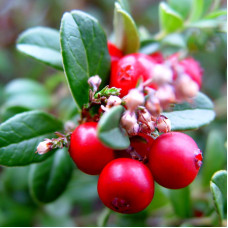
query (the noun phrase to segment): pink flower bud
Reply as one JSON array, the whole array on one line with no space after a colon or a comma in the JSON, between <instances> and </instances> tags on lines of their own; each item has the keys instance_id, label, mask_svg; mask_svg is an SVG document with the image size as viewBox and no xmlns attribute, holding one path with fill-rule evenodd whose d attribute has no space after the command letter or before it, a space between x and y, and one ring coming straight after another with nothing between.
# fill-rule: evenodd
<instances>
[{"instance_id":1,"label":"pink flower bud","mask_svg":"<svg viewBox=\"0 0 228 228\"><path fill-rule=\"evenodd\" d=\"M156 64L154 68L152 69L151 76L153 80L153 82L157 84L157 85L161 85L167 83L171 83L173 79L173 73L171 69L171 68L164 64Z\"/></svg>"},{"instance_id":2,"label":"pink flower bud","mask_svg":"<svg viewBox=\"0 0 228 228\"><path fill-rule=\"evenodd\" d=\"M123 115L121 119L121 124L123 128L125 128L126 131L130 134L136 134L138 132L139 128L139 126L137 122L137 118L135 113L133 112L131 112L127 110Z\"/></svg>"},{"instance_id":3,"label":"pink flower bud","mask_svg":"<svg viewBox=\"0 0 228 228\"><path fill-rule=\"evenodd\" d=\"M157 118L156 125L156 127L160 133L161 132L166 133L171 131L171 124L170 120L166 117L161 115L161 116Z\"/></svg>"},{"instance_id":4,"label":"pink flower bud","mask_svg":"<svg viewBox=\"0 0 228 228\"><path fill-rule=\"evenodd\" d=\"M153 96L150 96L146 102L145 106L146 108L152 116L157 116L161 113L162 109L158 98L152 95Z\"/></svg>"},{"instance_id":5,"label":"pink flower bud","mask_svg":"<svg viewBox=\"0 0 228 228\"><path fill-rule=\"evenodd\" d=\"M37 147L37 153L40 155L44 154L50 151L52 146L52 141L50 139L46 139L45 141L39 143Z\"/></svg>"},{"instance_id":6,"label":"pink flower bud","mask_svg":"<svg viewBox=\"0 0 228 228\"><path fill-rule=\"evenodd\" d=\"M139 132L140 131L142 133L146 134L151 135L152 131L153 133L155 129L155 123L154 121L150 121L146 123L142 123L140 126Z\"/></svg>"},{"instance_id":7,"label":"pink flower bud","mask_svg":"<svg viewBox=\"0 0 228 228\"><path fill-rule=\"evenodd\" d=\"M102 80L101 79L98 75L97 75L90 77L88 80L89 85L92 87L94 92L96 92L98 89L100 85Z\"/></svg>"},{"instance_id":8,"label":"pink flower bud","mask_svg":"<svg viewBox=\"0 0 228 228\"><path fill-rule=\"evenodd\" d=\"M199 90L199 88L198 84L194 81L186 74L183 74L179 76L180 77L176 80L175 87L176 91L176 95L179 100L186 100L190 98L192 98L196 96Z\"/></svg>"},{"instance_id":9,"label":"pink flower bud","mask_svg":"<svg viewBox=\"0 0 228 228\"><path fill-rule=\"evenodd\" d=\"M108 108L108 109L114 106L120 105L122 101L118 96L112 96L112 95L108 98L106 108Z\"/></svg>"},{"instance_id":10,"label":"pink flower bud","mask_svg":"<svg viewBox=\"0 0 228 228\"><path fill-rule=\"evenodd\" d=\"M174 88L172 86L168 85L164 85L160 87L155 94L155 96L159 99L160 105L161 105L163 109L165 109L169 107L172 102L173 104L176 100L175 94L174 92Z\"/></svg>"},{"instance_id":11,"label":"pink flower bud","mask_svg":"<svg viewBox=\"0 0 228 228\"><path fill-rule=\"evenodd\" d=\"M143 93L142 93L137 89L131 89L128 94L124 97L124 100L126 103L127 108L131 111L134 111L138 106L143 105L145 100L144 97Z\"/></svg>"},{"instance_id":12,"label":"pink flower bud","mask_svg":"<svg viewBox=\"0 0 228 228\"><path fill-rule=\"evenodd\" d=\"M152 118L151 114L147 111L148 110L144 108L139 110L138 111L138 121L143 122L141 123L146 123L152 120Z\"/></svg>"}]
</instances>

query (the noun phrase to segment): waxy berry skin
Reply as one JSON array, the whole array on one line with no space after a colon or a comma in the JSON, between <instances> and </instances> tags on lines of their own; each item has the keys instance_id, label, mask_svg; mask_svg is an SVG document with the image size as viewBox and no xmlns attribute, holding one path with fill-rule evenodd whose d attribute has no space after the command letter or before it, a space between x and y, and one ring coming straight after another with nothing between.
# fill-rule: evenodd
<instances>
[{"instance_id":1,"label":"waxy berry skin","mask_svg":"<svg viewBox=\"0 0 228 228\"><path fill-rule=\"evenodd\" d=\"M197 174L202 163L202 154L194 140L186 134L178 132L172 132L161 135L157 138L153 143L149 157L149 167L156 182L164 187L172 189L176 189L183 188L190 184L195 178Z\"/></svg>"},{"instance_id":2,"label":"waxy berry skin","mask_svg":"<svg viewBox=\"0 0 228 228\"><path fill-rule=\"evenodd\" d=\"M111 63L113 66L113 63L117 62L122 56L123 58L123 54L121 50L117 48L114 44L109 41L108 42L108 49L111 59Z\"/></svg>"},{"instance_id":3,"label":"waxy berry skin","mask_svg":"<svg viewBox=\"0 0 228 228\"><path fill-rule=\"evenodd\" d=\"M129 214L132 213L136 213L143 210L149 205L153 198L154 192L154 183L152 175L149 169L142 163L138 161L127 158L120 158L114 160L107 164L100 174L98 182L98 193L100 198L105 205L111 209L120 213L125 213Z\"/></svg>"},{"instance_id":4,"label":"waxy berry skin","mask_svg":"<svg viewBox=\"0 0 228 228\"><path fill-rule=\"evenodd\" d=\"M101 143L98 138L96 129L98 124L95 122L88 122L78 126L74 131L71 136L70 147L69 149L70 155L77 166L83 172L91 175L95 175L99 174L107 163L114 159L114 153L112 149L108 148Z\"/></svg>"},{"instance_id":5,"label":"waxy berry skin","mask_svg":"<svg viewBox=\"0 0 228 228\"><path fill-rule=\"evenodd\" d=\"M147 55L140 53L133 53L135 54L130 54L123 57L113 66L111 70L110 87L114 87L121 88L121 97L127 95L128 91L136 87L138 80L142 77L143 81L145 81L151 77L151 71L153 68L155 64L153 58ZM149 86L156 89L158 85L152 84Z\"/></svg>"}]
</instances>

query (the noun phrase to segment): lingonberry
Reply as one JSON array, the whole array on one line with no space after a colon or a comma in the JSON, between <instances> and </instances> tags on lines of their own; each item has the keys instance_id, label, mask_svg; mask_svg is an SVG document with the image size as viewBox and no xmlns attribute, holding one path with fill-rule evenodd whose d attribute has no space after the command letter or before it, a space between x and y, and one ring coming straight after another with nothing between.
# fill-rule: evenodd
<instances>
[{"instance_id":1,"label":"lingonberry","mask_svg":"<svg viewBox=\"0 0 228 228\"><path fill-rule=\"evenodd\" d=\"M136 160L138 155L139 157L139 158L146 162L150 151L151 149L152 144L154 140L151 136L141 133L140 133L136 136L131 137L130 142L130 144L133 150L131 154L131 152L127 150L123 150L115 151L115 157L118 158L134 158L134 156Z\"/></svg>"},{"instance_id":2,"label":"lingonberry","mask_svg":"<svg viewBox=\"0 0 228 228\"><path fill-rule=\"evenodd\" d=\"M111 62L112 64L118 61L123 55L122 51L115 46L114 44L109 41L108 42L108 50L111 57Z\"/></svg>"},{"instance_id":3,"label":"lingonberry","mask_svg":"<svg viewBox=\"0 0 228 228\"><path fill-rule=\"evenodd\" d=\"M163 63L164 62L164 58L162 53L160 52L156 52L151 54L150 55L156 63Z\"/></svg>"},{"instance_id":4,"label":"lingonberry","mask_svg":"<svg viewBox=\"0 0 228 228\"><path fill-rule=\"evenodd\" d=\"M128 92L131 89L136 87L138 81L141 77L145 81L151 77L151 71L153 68L155 64L153 58L147 55L140 53L133 53L135 54L130 54L123 57L112 67L111 72L110 87L114 87L121 88L121 97L125 96ZM150 87L153 88L157 88L157 84L151 84Z\"/></svg>"},{"instance_id":5,"label":"lingonberry","mask_svg":"<svg viewBox=\"0 0 228 228\"><path fill-rule=\"evenodd\" d=\"M98 182L98 193L100 198L105 205L111 209L120 213L136 213L144 209L149 205L153 198L154 192L154 183L152 175L149 169L142 163L138 161L132 159L126 158L120 158L114 160L107 164L100 174Z\"/></svg>"},{"instance_id":6,"label":"lingonberry","mask_svg":"<svg viewBox=\"0 0 228 228\"><path fill-rule=\"evenodd\" d=\"M88 122L78 126L74 131L71 136L70 145L69 151L72 158L79 169L84 172L88 174L95 175L99 174L106 164L111 161L114 157L114 153L112 149L108 148L101 143L98 138L96 129L98 124L95 122Z\"/></svg>"},{"instance_id":7,"label":"lingonberry","mask_svg":"<svg viewBox=\"0 0 228 228\"><path fill-rule=\"evenodd\" d=\"M183 133L177 132L170 132L160 136L153 142L151 150L149 156L149 167L151 170L154 178L157 183L167 188L174 189L184 188L192 182L195 178L197 174L202 163L202 154L194 140L189 136Z\"/></svg>"},{"instance_id":8,"label":"lingonberry","mask_svg":"<svg viewBox=\"0 0 228 228\"><path fill-rule=\"evenodd\" d=\"M191 79L197 83L200 88L202 84L203 70L198 61L191 57L188 57L184 59L180 60L178 60L179 56L179 54L177 53L172 55L167 59L170 60L174 67L174 78L175 80L177 76L177 72L175 72L177 69L181 67L183 72L184 73L190 76Z\"/></svg>"}]
</instances>

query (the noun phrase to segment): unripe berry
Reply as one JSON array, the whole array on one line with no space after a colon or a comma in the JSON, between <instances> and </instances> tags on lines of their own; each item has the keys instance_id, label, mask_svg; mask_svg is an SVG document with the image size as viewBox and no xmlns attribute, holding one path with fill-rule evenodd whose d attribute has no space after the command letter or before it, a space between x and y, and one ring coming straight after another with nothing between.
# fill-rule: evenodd
<instances>
[{"instance_id":1,"label":"unripe berry","mask_svg":"<svg viewBox=\"0 0 228 228\"><path fill-rule=\"evenodd\" d=\"M107 163L114 159L114 153L112 149L108 148L102 144L99 140L97 136L97 123L93 122L88 122L78 126L74 131L71 136L70 146L69 151L72 158L79 169L84 172L91 175L98 175Z\"/></svg>"},{"instance_id":2,"label":"unripe berry","mask_svg":"<svg viewBox=\"0 0 228 228\"><path fill-rule=\"evenodd\" d=\"M149 167L151 170L154 178L156 182L164 187L172 189L176 189L183 188L189 185L195 178L197 174L202 163L202 154L194 140L186 134L178 132L170 132L160 136L153 142L150 154L149 155Z\"/></svg>"},{"instance_id":3,"label":"unripe berry","mask_svg":"<svg viewBox=\"0 0 228 228\"><path fill-rule=\"evenodd\" d=\"M136 213L145 209L149 205L153 198L154 192L154 183L153 178L149 169L145 165L138 161L132 159L124 158L120 158L114 160L104 167L99 177L98 184L98 193L100 198L105 205L109 208L120 213L125 213L129 214L132 213Z\"/></svg>"}]
</instances>

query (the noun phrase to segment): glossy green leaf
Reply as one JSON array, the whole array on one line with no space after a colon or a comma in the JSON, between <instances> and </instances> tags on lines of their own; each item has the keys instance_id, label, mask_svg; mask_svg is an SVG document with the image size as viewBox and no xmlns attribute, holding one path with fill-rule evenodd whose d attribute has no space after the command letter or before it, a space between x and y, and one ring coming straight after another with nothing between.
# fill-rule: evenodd
<instances>
[{"instance_id":1,"label":"glossy green leaf","mask_svg":"<svg viewBox=\"0 0 228 228\"><path fill-rule=\"evenodd\" d=\"M186 44L184 38L181 34L176 33L172 33L174 34L171 34L165 37L161 42L161 43L163 47L164 48L168 46L174 46L182 48L186 48Z\"/></svg>"},{"instance_id":2,"label":"glossy green leaf","mask_svg":"<svg viewBox=\"0 0 228 228\"><path fill-rule=\"evenodd\" d=\"M190 191L189 187L185 187L185 188L174 190L169 190L169 198L171 202L176 215L177 215L180 217L185 218L190 217L192 212L191 207Z\"/></svg>"},{"instance_id":3,"label":"glossy green leaf","mask_svg":"<svg viewBox=\"0 0 228 228\"><path fill-rule=\"evenodd\" d=\"M7 84L5 88L6 99L5 106L22 106L29 109L33 109L46 108L50 106L51 104L51 98L50 96L44 87L39 83L35 81L28 79L16 79Z\"/></svg>"},{"instance_id":4,"label":"glossy green leaf","mask_svg":"<svg viewBox=\"0 0 228 228\"><path fill-rule=\"evenodd\" d=\"M43 162L42 163L34 164L31 167L29 179L29 185L30 191L34 199L39 202L47 203L56 200L65 190L67 185L70 180L72 174L73 168L72 160L71 159L66 148L62 148L64 149L59 149L50 157Z\"/></svg>"},{"instance_id":5,"label":"glossy green leaf","mask_svg":"<svg viewBox=\"0 0 228 228\"><path fill-rule=\"evenodd\" d=\"M130 145L130 141L124 129L120 128L120 119L122 114L124 110L123 106L118 105L112 108L108 111L104 113L104 114L101 118L98 125L98 136L102 143L111 148L116 149L126 149Z\"/></svg>"},{"instance_id":6,"label":"glossy green leaf","mask_svg":"<svg viewBox=\"0 0 228 228\"><path fill-rule=\"evenodd\" d=\"M53 136L53 132L58 131L63 129L63 126L61 122L50 115L41 111L32 111L19 114L9 119L5 122L0 125L0 165L7 166L22 166L42 161L52 154L52 152L48 153L44 155L39 155L35 152L38 144L46 138Z\"/></svg>"},{"instance_id":7,"label":"glossy green leaf","mask_svg":"<svg viewBox=\"0 0 228 228\"><path fill-rule=\"evenodd\" d=\"M64 14L61 22L60 35L61 48L62 54L65 73L73 96L77 104L80 108L89 101L89 86L87 82L90 76L99 75L102 79L103 86L107 82L110 65L110 58L107 47L107 40L104 32L97 20L89 15L80 11L76 10Z\"/></svg>"},{"instance_id":8,"label":"glossy green leaf","mask_svg":"<svg viewBox=\"0 0 228 228\"><path fill-rule=\"evenodd\" d=\"M165 32L166 33L171 33L176 31L182 28L183 26L183 20L180 14L173 9L164 2L161 2L159 6L159 13L160 27L161 31Z\"/></svg>"},{"instance_id":9,"label":"glossy green leaf","mask_svg":"<svg viewBox=\"0 0 228 228\"><path fill-rule=\"evenodd\" d=\"M209 183L213 174L217 171L223 169L226 162L226 156L225 143L223 137L222 132L221 132L217 130L214 130L209 133L207 140L206 147L204 154L203 160L202 175L202 179L203 183L205 186L209 186Z\"/></svg>"},{"instance_id":10,"label":"glossy green leaf","mask_svg":"<svg viewBox=\"0 0 228 228\"><path fill-rule=\"evenodd\" d=\"M221 222L224 217L224 211L226 207L227 201L227 171L223 170L220 171L216 172L213 176L210 183L210 187L212 194L214 202L215 208L219 216Z\"/></svg>"},{"instance_id":11,"label":"glossy green leaf","mask_svg":"<svg viewBox=\"0 0 228 228\"><path fill-rule=\"evenodd\" d=\"M191 7L193 0L185 0L182 2L179 1L181 0L168 0L168 3L170 7L180 14L183 18L187 18L188 17L191 10Z\"/></svg>"},{"instance_id":12,"label":"glossy green leaf","mask_svg":"<svg viewBox=\"0 0 228 228\"><path fill-rule=\"evenodd\" d=\"M204 7L204 1L206 0L193 0L192 8L191 10L190 21L196 21L200 19L203 13Z\"/></svg>"},{"instance_id":13,"label":"glossy green leaf","mask_svg":"<svg viewBox=\"0 0 228 228\"><path fill-rule=\"evenodd\" d=\"M215 113L213 110L213 104L211 100L204 94L200 92L199 92L197 96L193 99L192 103L183 102L185 103L175 105L175 106L171 112L165 112L162 114L169 118L171 122L171 126L173 131L180 131L196 129L205 125L211 122L215 117Z\"/></svg>"},{"instance_id":14,"label":"glossy green leaf","mask_svg":"<svg viewBox=\"0 0 228 228\"><path fill-rule=\"evenodd\" d=\"M22 33L18 38L16 48L21 52L35 59L53 67L62 70L62 58L61 56L60 49L59 32L56 30L51 28L43 27L36 27L27 30Z\"/></svg>"},{"instance_id":15,"label":"glossy green leaf","mask_svg":"<svg viewBox=\"0 0 228 228\"><path fill-rule=\"evenodd\" d=\"M30 111L30 109L23 106L9 106L4 108L3 109L3 110L1 114L1 118L3 122L12 117L16 115L17 114L28 111Z\"/></svg>"},{"instance_id":16,"label":"glossy green leaf","mask_svg":"<svg viewBox=\"0 0 228 228\"><path fill-rule=\"evenodd\" d=\"M115 40L115 44L125 53L123 54L128 54L138 52L140 45L140 41L139 36L136 25L133 19L129 13L124 9L121 6L118 2L115 3L114 18L114 26Z\"/></svg>"},{"instance_id":17,"label":"glossy green leaf","mask_svg":"<svg viewBox=\"0 0 228 228\"><path fill-rule=\"evenodd\" d=\"M223 22L213 19L202 19L204 20L200 20L192 23L187 26L188 28L192 28L207 29L212 29L217 27L221 25Z\"/></svg>"}]
</instances>

